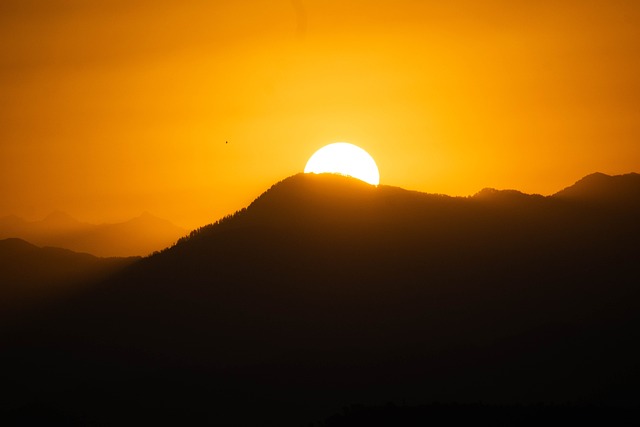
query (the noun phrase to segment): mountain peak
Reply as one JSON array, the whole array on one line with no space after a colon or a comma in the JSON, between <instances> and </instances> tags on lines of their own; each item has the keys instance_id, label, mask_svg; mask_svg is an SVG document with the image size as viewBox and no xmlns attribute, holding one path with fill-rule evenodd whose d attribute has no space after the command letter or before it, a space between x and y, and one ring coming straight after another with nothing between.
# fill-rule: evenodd
<instances>
[{"instance_id":1,"label":"mountain peak","mask_svg":"<svg viewBox=\"0 0 640 427\"><path fill-rule=\"evenodd\" d=\"M141 213L141 214L126 221L124 221L125 223L130 222L141 222L154 221L161 220L160 218L152 214L147 211L145 211Z\"/></svg>"},{"instance_id":2,"label":"mountain peak","mask_svg":"<svg viewBox=\"0 0 640 427\"><path fill-rule=\"evenodd\" d=\"M22 253L26 251L30 251L38 249L38 247L22 239L18 238L9 238L5 239L0 239L0 253Z\"/></svg>"},{"instance_id":3,"label":"mountain peak","mask_svg":"<svg viewBox=\"0 0 640 427\"><path fill-rule=\"evenodd\" d=\"M254 203L265 196L280 192L299 192L301 197L311 194L316 195L319 193L324 194L328 193L336 195L341 193L361 190L374 190L378 187L373 186L358 179L344 175L329 173L318 174L312 173L298 173L298 174L285 178L272 186L254 201Z\"/></svg>"},{"instance_id":4,"label":"mountain peak","mask_svg":"<svg viewBox=\"0 0 640 427\"><path fill-rule=\"evenodd\" d=\"M375 193L378 187L373 186L355 178L336 174L308 174L300 173L287 178L275 184L252 202L246 210L253 212L264 211L279 206L289 212L314 211L325 211L329 209L339 209L346 208L363 203Z\"/></svg>"},{"instance_id":5,"label":"mountain peak","mask_svg":"<svg viewBox=\"0 0 640 427\"><path fill-rule=\"evenodd\" d=\"M67 213L62 211L56 210L47 215L41 222L52 224L69 224L78 225L82 223Z\"/></svg>"},{"instance_id":6,"label":"mountain peak","mask_svg":"<svg viewBox=\"0 0 640 427\"><path fill-rule=\"evenodd\" d=\"M168 229L174 230L179 233L183 233L187 231L186 230L174 224L170 221L166 219L156 216L152 214L147 211L145 211L138 216L131 219L122 223L116 224L104 224L104 226L132 225L134 224L140 226L149 226L160 227Z\"/></svg>"},{"instance_id":7,"label":"mountain peak","mask_svg":"<svg viewBox=\"0 0 640 427\"><path fill-rule=\"evenodd\" d=\"M516 190L509 189L505 190L500 190L493 188L484 188L472 196L473 199L482 199L486 200L491 199L499 199L519 197L519 198L532 196Z\"/></svg>"},{"instance_id":8,"label":"mountain peak","mask_svg":"<svg viewBox=\"0 0 640 427\"><path fill-rule=\"evenodd\" d=\"M635 173L631 173L620 175L609 175L597 172L586 176L579 180L574 184L554 194L552 197L569 200L588 202L597 202L599 201L609 203L619 201L625 201L636 203L640 198L640 174Z\"/></svg>"}]
</instances>

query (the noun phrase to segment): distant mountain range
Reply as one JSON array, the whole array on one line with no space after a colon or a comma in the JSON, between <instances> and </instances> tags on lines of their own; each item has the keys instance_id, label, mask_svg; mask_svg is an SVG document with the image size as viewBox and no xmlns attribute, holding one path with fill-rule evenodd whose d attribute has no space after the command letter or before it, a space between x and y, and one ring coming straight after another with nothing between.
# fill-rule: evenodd
<instances>
[{"instance_id":1,"label":"distant mountain range","mask_svg":"<svg viewBox=\"0 0 640 427\"><path fill-rule=\"evenodd\" d=\"M47 246L64 248L79 252L84 252L103 257L126 256L145 256L162 249L174 243L179 238L185 235L187 231L163 219L158 218L148 213L121 223L95 225L78 221L66 213L60 212L53 212L42 220L38 221L27 221L15 216L0 218L0 239L7 238L19 238L40 246Z\"/></svg>"},{"instance_id":2,"label":"distant mountain range","mask_svg":"<svg viewBox=\"0 0 640 427\"><path fill-rule=\"evenodd\" d=\"M277 183L242 211L192 232L173 246L133 264L106 280L87 285L58 305L38 312L32 320L8 331L0 342L0 366L12 367L2 375L5 384L18 390L5 405L12 408L42 407L41 414L60 414L89 423L109 425L131 422L215 423L225 425L305 425L350 404L459 402L497 404L570 403L636 407L640 401L640 289L638 279L640 228L640 175L591 175L550 197L487 189L469 198L432 195L386 186L376 187L342 176L299 174Z\"/></svg>"}]
</instances>

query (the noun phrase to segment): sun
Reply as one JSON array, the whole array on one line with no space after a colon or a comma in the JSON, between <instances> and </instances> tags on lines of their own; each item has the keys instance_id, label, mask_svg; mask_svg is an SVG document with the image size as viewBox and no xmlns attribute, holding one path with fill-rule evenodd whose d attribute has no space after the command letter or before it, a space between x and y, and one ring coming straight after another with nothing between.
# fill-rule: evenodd
<instances>
[{"instance_id":1,"label":"sun","mask_svg":"<svg viewBox=\"0 0 640 427\"><path fill-rule=\"evenodd\" d=\"M375 186L379 185L379 173L378 168L373 158L363 149L355 145L344 142L338 142L324 146L314 153L309 159L304 170L305 173L334 173L354 177Z\"/></svg>"}]
</instances>

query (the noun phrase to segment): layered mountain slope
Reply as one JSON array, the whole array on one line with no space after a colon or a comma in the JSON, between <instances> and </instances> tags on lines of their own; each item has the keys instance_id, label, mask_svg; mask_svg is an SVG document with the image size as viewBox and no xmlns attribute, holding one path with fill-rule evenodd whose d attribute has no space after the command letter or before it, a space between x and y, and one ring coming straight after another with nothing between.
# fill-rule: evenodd
<instances>
[{"instance_id":1,"label":"layered mountain slope","mask_svg":"<svg viewBox=\"0 0 640 427\"><path fill-rule=\"evenodd\" d=\"M127 221L119 223L97 225L81 222L62 212L54 212L42 220L38 221L26 221L14 216L0 218L0 238L19 238L41 246L61 247L78 252L85 252L104 257L125 256L145 256L162 249L172 244L179 238L185 235L187 231L165 220L146 213Z\"/></svg>"},{"instance_id":2,"label":"layered mountain slope","mask_svg":"<svg viewBox=\"0 0 640 427\"><path fill-rule=\"evenodd\" d=\"M0 329L6 328L6 322L16 316L27 315L32 311L44 304L50 303L73 291L83 287L89 282L104 278L134 263L139 258L100 258L84 253L78 253L65 249L50 247L41 248L20 239L0 239L0 317L3 323Z\"/></svg>"},{"instance_id":3,"label":"layered mountain slope","mask_svg":"<svg viewBox=\"0 0 640 427\"><path fill-rule=\"evenodd\" d=\"M638 353L640 294L636 281L640 211L633 199L592 197L592 206L560 196L530 196L515 192L485 191L469 199L423 194L385 186L373 187L352 179L329 175L295 175L275 185L241 212L196 231L170 248L140 262L115 277L74 298L57 312L47 312L33 327L25 326L5 341L4 355L21 376L41 384L65 383L64 390L47 397L59 409L73 413L79 410L68 402L93 408L88 416L114 423L129 410L148 417L142 408L162 402L179 414L205 418L213 414L246 425L271 420L277 425L307 420L353 402L413 401L558 402L577 401L631 404L638 401ZM87 401L86 386L101 398ZM105 410L116 401L118 410ZM242 410L249 402L254 411ZM46 332L37 328L46 321ZM34 397L25 391L25 402Z\"/></svg>"},{"instance_id":4,"label":"layered mountain slope","mask_svg":"<svg viewBox=\"0 0 640 427\"><path fill-rule=\"evenodd\" d=\"M571 186L560 191L553 196L556 198L578 201L586 201L598 204L616 204L621 203L627 205L632 204L637 207L640 202L640 174L632 173L621 175L611 176L601 173L594 173L583 178Z\"/></svg>"}]
</instances>

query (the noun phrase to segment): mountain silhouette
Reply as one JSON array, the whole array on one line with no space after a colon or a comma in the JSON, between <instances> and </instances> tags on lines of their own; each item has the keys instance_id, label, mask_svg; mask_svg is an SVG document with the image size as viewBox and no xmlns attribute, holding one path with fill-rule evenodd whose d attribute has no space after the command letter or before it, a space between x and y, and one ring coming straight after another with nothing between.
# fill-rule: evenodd
<instances>
[{"instance_id":1,"label":"mountain silhouette","mask_svg":"<svg viewBox=\"0 0 640 427\"><path fill-rule=\"evenodd\" d=\"M216 422L225 425L298 425L322 418L351 403L378 405L385 402L485 402L489 404L531 404L539 402L633 406L639 402L640 293L637 277L640 208L634 198L640 188L636 174L624 178L595 175L550 197L487 189L469 198L419 193L388 186L374 187L354 179L333 175L298 174L277 183L245 209L195 231L172 246L125 269L106 280L92 284L4 334L1 365L13 367L2 378L18 391L6 406L19 409L35 404L91 423L114 424L156 421Z\"/></svg>"},{"instance_id":2,"label":"mountain silhouette","mask_svg":"<svg viewBox=\"0 0 640 427\"><path fill-rule=\"evenodd\" d=\"M616 205L620 203L627 205L632 204L635 208L640 202L640 174L632 173L615 176L611 176L601 173L594 173L583 178L571 186L555 194L554 197L574 201L590 202L600 204Z\"/></svg>"},{"instance_id":3,"label":"mountain silhouette","mask_svg":"<svg viewBox=\"0 0 640 427\"><path fill-rule=\"evenodd\" d=\"M162 249L171 244L188 232L168 221L145 212L140 216L121 223L95 225L78 221L64 212L57 211L50 214L42 220L29 222L14 216L7 217L0 219L0 238L20 238L40 246L47 246L64 248L79 252L85 252L102 257L145 256Z\"/></svg>"},{"instance_id":4,"label":"mountain silhouette","mask_svg":"<svg viewBox=\"0 0 640 427\"><path fill-rule=\"evenodd\" d=\"M4 321L16 315L26 314L42 303L50 303L49 299L56 298L81 286L91 279L103 278L135 262L138 258L100 258L84 253L78 253L65 249L50 247L41 248L17 238L0 240L0 312Z\"/></svg>"}]
</instances>

